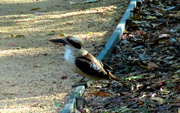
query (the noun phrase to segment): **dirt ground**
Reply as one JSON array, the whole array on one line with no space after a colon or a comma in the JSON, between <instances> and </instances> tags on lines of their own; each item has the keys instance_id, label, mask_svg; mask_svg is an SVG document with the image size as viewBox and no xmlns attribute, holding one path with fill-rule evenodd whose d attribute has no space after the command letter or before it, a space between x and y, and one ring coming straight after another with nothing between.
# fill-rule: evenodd
<instances>
[{"instance_id":1,"label":"dirt ground","mask_svg":"<svg viewBox=\"0 0 180 113\"><path fill-rule=\"evenodd\" d=\"M100 0L95 3L91 3L83 4L84 0L27 0L1 0L0 3L0 74L0 112L38 112L59 112L67 101L73 90L71 87L74 83L80 79L80 77L74 75L67 67L64 61L63 55L64 53L64 48L53 45L48 40L52 38L57 38L70 35L84 39L86 48L95 55L98 55L120 20L128 5L128 1L124 0L120 2L119 0Z\"/></svg>"}]
</instances>

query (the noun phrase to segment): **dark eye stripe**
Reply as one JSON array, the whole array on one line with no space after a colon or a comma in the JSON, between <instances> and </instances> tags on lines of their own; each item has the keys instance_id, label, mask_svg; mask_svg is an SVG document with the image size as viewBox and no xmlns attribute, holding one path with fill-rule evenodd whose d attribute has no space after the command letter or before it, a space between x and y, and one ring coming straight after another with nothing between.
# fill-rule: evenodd
<instances>
[{"instance_id":1,"label":"dark eye stripe","mask_svg":"<svg viewBox=\"0 0 180 113\"><path fill-rule=\"evenodd\" d=\"M75 42L71 43L75 48L80 49L81 48L81 44L77 43L73 43Z\"/></svg>"},{"instance_id":2,"label":"dark eye stripe","mask_svg":"<svg viewBox=\"0 0 180 113\"><path fill-rule=\"evenodd\" d=\"M68 42L73 46L78 49L82 48L81 47L81 44L78 43L68 39Z\"/></svg>"}]
</instances>

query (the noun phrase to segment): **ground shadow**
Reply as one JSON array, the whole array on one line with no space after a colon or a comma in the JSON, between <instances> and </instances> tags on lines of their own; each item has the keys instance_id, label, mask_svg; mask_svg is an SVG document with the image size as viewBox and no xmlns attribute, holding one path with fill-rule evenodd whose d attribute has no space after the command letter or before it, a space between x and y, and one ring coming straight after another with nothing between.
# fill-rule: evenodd
<instances>
[{"instance_id":1,"label":"ground shadow","mask_svg":"<svg viewBox=\"0 0 180 113\"><path fill-rule=\"evenodd\" d=\"M76 36L85 40L85 47L96 56L97 56L102 49L114 30L122 15L126 8L121 11L108 6L113 5L119 7L124 3L118 4L119 0L111 1L101 1L96 3L88 4L80 4L70 5L68 1L62 2L58 0L53 1L40 1L28 3L17 3L7 4L3 3L1 7L0 19L2 20L0 24L0 44L1 54L0 60L1 74L0 82L1 86L0 89L1 93L0 96L1 100L6 98L11 100L18 98L22 98L22 100L27 98L36 97L43 95L58 95L54 97L54 99L50 100L51 104L53 105L54 100L59 102L67 100L60 100L58 94L63 93L67 93L67 98L70 94L71 86L73 82L79 79L74 79L69 76L72 72L68 71L63 58L64 48L55 46L48 41L49 39L54 38L58 38L60 37L59 33ZM97 10L93 12L88 12L90 8L97 8ZM27 103L22 101L16 104L20 105ZM34 8L41 8L36 10L31 10ZM64 16L58 16L64 13ZM108 8L100 8L107 6ZM76 13L81 10L83 12ZM116 11L118 13L113 13ZM45 104L41 106L46 106ZM120 16L117 14L121 14Z\"/></svg>"}]
</instances>

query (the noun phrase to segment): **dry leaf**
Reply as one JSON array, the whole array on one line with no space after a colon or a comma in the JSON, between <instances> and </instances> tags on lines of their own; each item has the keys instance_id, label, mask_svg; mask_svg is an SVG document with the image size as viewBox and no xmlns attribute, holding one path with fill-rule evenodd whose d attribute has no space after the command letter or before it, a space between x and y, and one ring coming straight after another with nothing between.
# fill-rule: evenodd
<instances>
[{"instance_id":1,"label":"dry leaf","mask_svg":"<svg viewBox=\"0 0 180 113\"><path fill-rule=\"evenodd\" d=\"M60 33L58 34L60 37L64 37L66 35L64 33Z\"/></svg>"},{"instance_id":2,"label":"dry leaf","mask_svg":"<svg viewBox=\"0 0 180 113\"><path fill-rule=\"evenodd\" d=\"M88 32L90 33L86 33L88 34L92 34L92 32Z\"/></svg>"},{"instance_id":3,"label":"dry leaf","mask_svg":"<svg viewBox=\"0 0 180 113\"><path fill-rule=\"evenodd\" d=\"M23 35L16 35L16 38L22 38L26 36Z\"/></svg>"},{"instance_id":4,"label":"dry leaf","mask_svg":"<svg viewBox=\"0 0 180 113\"><path fill-rule=\"evenodd\" d=\"M42 66L39 64L37 64L32 67L34 68L38 68Z\"/></svg>"},{"instance_id":5,"label":"dry leaf","mask_svg":"<svg viewBox=\"0 0 180 113\"><path fill-rule=\"evenodd\" d=\"M163 83L161 78L159 78L159 85L160 87Z\"/></svg>"},{"instance_id":6,"label":"dry leaf","mask_svg":"<svg viewBox=\"0 0 180 113\"><path fill-rule=\"evenodd\" d=\"M145 102L141 101L137 103L142 106L145 104L143 103Z\"/></svg>"},{"instance_id":7,"label":"dry leaf","mask_svg":"<svg viewBox=\"0 0 180 113\"><path fill-rule=\"evenodd\" d=\"M69 25L73 25L73 23L71 22L66 23Z\"/></svg>"},{"instance_id":8,"label":"dry leaf","mask_svg":"<svg viewBox=\"0 0 180 113\"><path fill-rule=\"evenodd\" d=\"M167 88L167 86L164 86L160 88L160 93L163 94L169 94L170 92Z\"/></svg>"},{"instance_id":9,"label":"dry leaf","mask_svg":"<svg viewBox=\"0 0 180 113\"><path fill-rule=\"evenodd\" d=\"M151 101L152 100L158 101L161 105L162 103L163 105L164 101L162 98L158 97L151 97Z\"/></svg>"},{"instance_id":10,"label":"dry leaf","mask_svg":"<svg viewBox=\"0 0 180 113\"><path fill-rule=\"evenodd\" d=\"M17 47L17 45L12 43L10 43L5 45L8 47Z\"/></svg>"},{"instance_id":11,"label":"dry leaf","mask_svg":"<svg viewBox=\"0 0 180 113\"><path fill-rule=\"evenodd\" d=\"M133 20L136 20L137 21L141 19L141 16L138 14L133 16Z\"/></svg>"},{"instance_id":12,"label":"dry leaf","mask_svg":"<svg viewBox=\"0 0 180 113\"><path fill-rule=\"evenodd\" d=\"M157 17L153 16L148 16L146 19L150 20L157 19Z\"/></svg>"},{"instance_id":13,"label":"dry leaf","mask_svg":"<svg viewBox=\"0 0 180 113\"><path fill-rule=\"evenodd\" d=\"M159 37L160 38L168 37L170 35L166 34L160 34Z\"/></svg>"},{"instance_id":14,"label":"dry leaf","mask_svg":"<svg viewBox=\"0 0 180 113\"><path fill-rule=\"evenodd\" d=\"M34 7L36 8L32 8L31 11L35 10L39 10L41 8L39 7Z\"/></svg>"},{"instance_id":15,"label":"dry leaf","mask_svg":"<svg viewBox=\"0 0 180 113\"><path fill-rule=\"evenodd\" d=\"M172 80L173 78L172 82L180 82L180 74L179 77L177 73L176 75L172 75Z\"/></svg>"},{"instance_id":16,"label":"dry leaf","mask_svg":"<svg viewBox=\"0 0 180 113\"><path fill-rule=\"evenodd\" d=\"M99 91L95 91L95 92L90 93L96 96L100 95L101 96L109 96L110 94L103 92Z\"/></svg>"},{"instance_id":17,"label":"dry leaf","mask_svg":"<svg viewBox=\"0 0 180 113\"><path fill-rule=\"evenodd\" d=\"M143 31L139 30L137 30L136 29L135 34L139 35L143 34Z\"/></svg>"},{"instance_id":18,"label":"dry leaf","mask_svg":"<svg viewBox=\"0 0 180 113\"><path fill-rule=\"evenodd\" d=\"M156 64L152 62L149 62L148 65L148 70L155 68L156 68L160 67Z\"/></svg>"}]
</instances>

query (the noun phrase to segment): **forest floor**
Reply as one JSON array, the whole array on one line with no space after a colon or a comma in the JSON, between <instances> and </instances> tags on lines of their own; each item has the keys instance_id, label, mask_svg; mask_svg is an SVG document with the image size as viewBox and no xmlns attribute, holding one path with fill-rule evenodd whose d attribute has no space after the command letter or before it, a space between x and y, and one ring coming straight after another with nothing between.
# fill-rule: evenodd
<instances>
[{"instance_id":1,"label":"forest floor","mask_svg":"<svg viewBox=\"0 0 180 113\"><path fill-rule=\"evenodd\" d=\"M85 111L97 113L180 113L180 11L180 2L167 0L168 1L160 0L147 0L142 3L141 7L136 8L133 12L132 25L127 28L122 37L121 41L114 49L112 59L107 62L113 69L112 73L121 80L120 82L114 81L110 82L98 81L93 83L91 87L87 88L84 94L84 97L86 102L86 106L83 110L83 105L76 108L80 111Z\"/></svg>"},{"instance_id":2,"label":"forest floor","mask_svg":"<svg viewBox=\"0 0 180 113\"><path fill-rule=\"evenodd\" d=\"M100 0L94 3L82 3L86 0L20 0L1 0L0 3L0 68L0 112L40 112L52 113L53 112L59 112L62 108L70 96L73 90L75 90L70 87L81 78L69 71L64 61L63 55L64 53L64 48L53 45L47 40L71 35L85 40L85 46L95 57L99 53L116 27L120 20L128 5L128 1L126 0L104 0Z\"/></svg>"}]
</instances>

